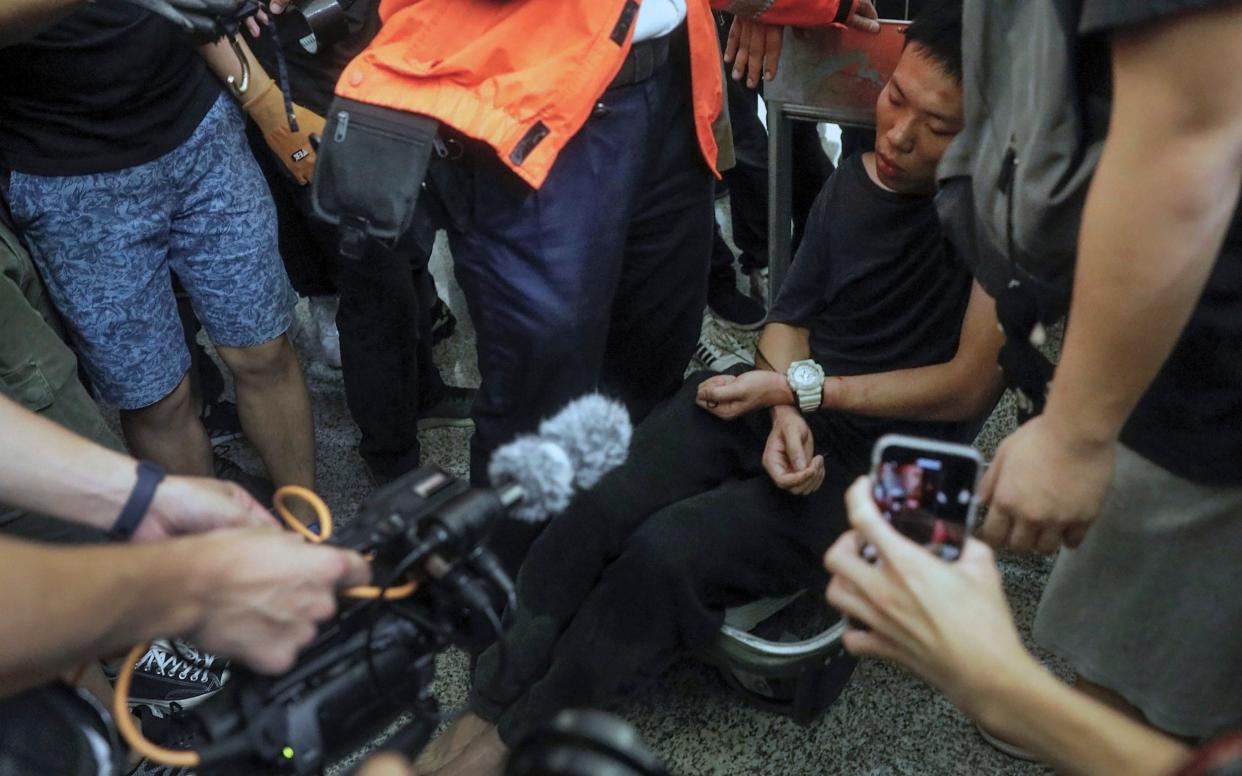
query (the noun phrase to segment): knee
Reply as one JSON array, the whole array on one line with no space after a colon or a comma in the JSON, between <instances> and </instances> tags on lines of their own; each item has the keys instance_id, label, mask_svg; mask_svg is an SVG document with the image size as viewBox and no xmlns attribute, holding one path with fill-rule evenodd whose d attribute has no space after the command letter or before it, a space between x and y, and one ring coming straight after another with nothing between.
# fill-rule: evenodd
<instances>
[{"instance_id":1,"label":"knee","mask_svg":"<svg viewBox=\"0 0 1242 776\"><path fill-rule=\"evenodd\" d=\"M141 424L167 426L173 424L176 419L194 415L195 409L188 376L183 378L172 391L152 404L136 409L121 410L122 415L129 421L135 421Z\"/></svg>"},{"instance_id":2,"label":"knee","mask_svg":"<svg viewBox=\"0 0 1242 776\"><path fill-rule=\"evenodd\" d=\"M287 336L283 335L273 340L254 346L238 348L218 348L221 356L236 380L242 383L258 383L280 381L292 374L300 371L296 354Z\"/></svg>"},{"instance_id":3,"label":"knee","mask_svg":"<svg viewBox=\"0 0 1242 776\"><path fill-rule=\"evenodd\" d=\"M667 591L669 585L677 583L688 575L692 567L692 552L688 550L685 543L671 541L665 536L656 532L640 529L626 542L623 552L610 569L611 574L627 577L636 590L655 585Z\"/></svg>"}]
</instances>

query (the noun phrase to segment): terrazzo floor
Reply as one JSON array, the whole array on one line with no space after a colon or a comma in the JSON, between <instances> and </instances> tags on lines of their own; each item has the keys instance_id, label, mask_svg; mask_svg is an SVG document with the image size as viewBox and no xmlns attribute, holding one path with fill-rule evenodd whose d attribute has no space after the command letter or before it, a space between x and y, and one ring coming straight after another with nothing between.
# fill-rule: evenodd
<instances>
[{"instance_id":1,"label":"terrazzo floor","mask_svg":"<svg viewBox=\"0 0 1242 776\"><path fill-rule=\"evenodd\" d=\"M617 711L632 723L677 776L800 776L846 774L853 776L1015 774L1050 774L1048 768L1014 760L994 750L979 737L971 723L945 699L898 668L878 661L863 661L836 704L816 723L805 728L777 715L749 707L730 692L713 668L688 660L675 665L658 683ZM298 343L314 402L318 451L318 489L342 521L347 521L370 488L356 451L358 436L345 405L341 374L316 361L304 335ZM456 335L436 349L436 361L450 385L478 385L473 332L462 296L453 279L447 249L440 244L431 266L439 287L459 320ZM1001 558L1007 591L1019 626L1026 635L1051 562L1044 558ZM440 429L422 433L424 461L434 461L457 475L466 475L469 429ZM446 711L463 704L469 681L464 653L451 651L440 656L435 691ZM988 455L1014 424L1012 408L1006 397L983 430L977 443ZM253 471L261 471L258 460L243 440L233 443L229 456ZM331 768L331 773L347 773L361 752Z\"/></svg>"}]
</instances>

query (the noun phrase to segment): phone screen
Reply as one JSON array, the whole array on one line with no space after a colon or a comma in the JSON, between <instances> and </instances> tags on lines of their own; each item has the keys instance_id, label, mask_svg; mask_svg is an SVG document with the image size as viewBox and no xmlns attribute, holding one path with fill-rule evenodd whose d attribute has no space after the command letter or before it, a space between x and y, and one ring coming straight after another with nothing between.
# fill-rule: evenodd
<instances>
[{"instance_id":1,"label":"phone screen","mask_svg":"<svg viewBox=\"0 0 1242 776\"><path fill-rule=\"evenodd\" d=\"M881 453L874 481L874 498L881 512L897 530L912 540L925 546L945 561L956 560L964 543L974 505L974 491L979 472L978 461L968 457L898 445L888 445Z\"/></svg>"}]
</instances>

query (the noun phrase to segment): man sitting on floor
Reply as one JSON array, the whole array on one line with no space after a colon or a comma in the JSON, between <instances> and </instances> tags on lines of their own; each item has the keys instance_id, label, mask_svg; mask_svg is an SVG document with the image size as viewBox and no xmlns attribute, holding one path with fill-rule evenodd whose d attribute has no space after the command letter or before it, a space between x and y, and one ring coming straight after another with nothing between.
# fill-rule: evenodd
<instances>
[{"instance_id":1,"label":"man sitting on floor","mask_svg":"<svg viewBox=\"0 0 1242 776\"><path fill-rule=\"evenodd\" d=\"M807 232L759 342L758 368L740 375L697 375L637 427L629 460L576 500L535 542L518 577L516 609L508 612L506 636L477 660L469 713L432 745L413 770L443 776L498 774L507 748L527 730L566 708L615 704L682 654L700 651L714 641L727 606L825 585L820 556L846 527L842 492L867 467L871 445L882 434L894 431L968 442L1001 390L996 358L1001 343L992 303L943 241L932 199L937 161L962 123L960 4L939 3L908 27L906 48L877 105L876 152L849 158L825 185L813 209ZM813 358L831 377L795 395L785 370Z\"/></svg>"}]
</instances>

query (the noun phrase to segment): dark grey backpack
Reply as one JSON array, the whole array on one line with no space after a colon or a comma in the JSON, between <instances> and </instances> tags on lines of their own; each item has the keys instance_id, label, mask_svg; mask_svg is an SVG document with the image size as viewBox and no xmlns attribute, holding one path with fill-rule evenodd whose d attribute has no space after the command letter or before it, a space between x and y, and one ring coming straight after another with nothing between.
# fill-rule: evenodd
<instances>
[{"instance_id":1,"label":"dark grey backpack","mask_svg":"<svg viewBox=\"0 0 1242 776\"><path fill-rule=\"evenodd\" d=\"M966 125L947 150L939 166L937 206L947 236L985 289L996 299L1009 344L1001 359L1012 386L1020 389L1037 409L1042 405L1043 388L1051 374L1051 365L1028 365L1031 330L1061 318L1068 309L1082 207L1106 131L1109 103L1106 95L1089 93L1083 77L1084 44L1077 31L1082 0L965 0L963 22L963 83Z\"/></svg>"}]
</instances>

